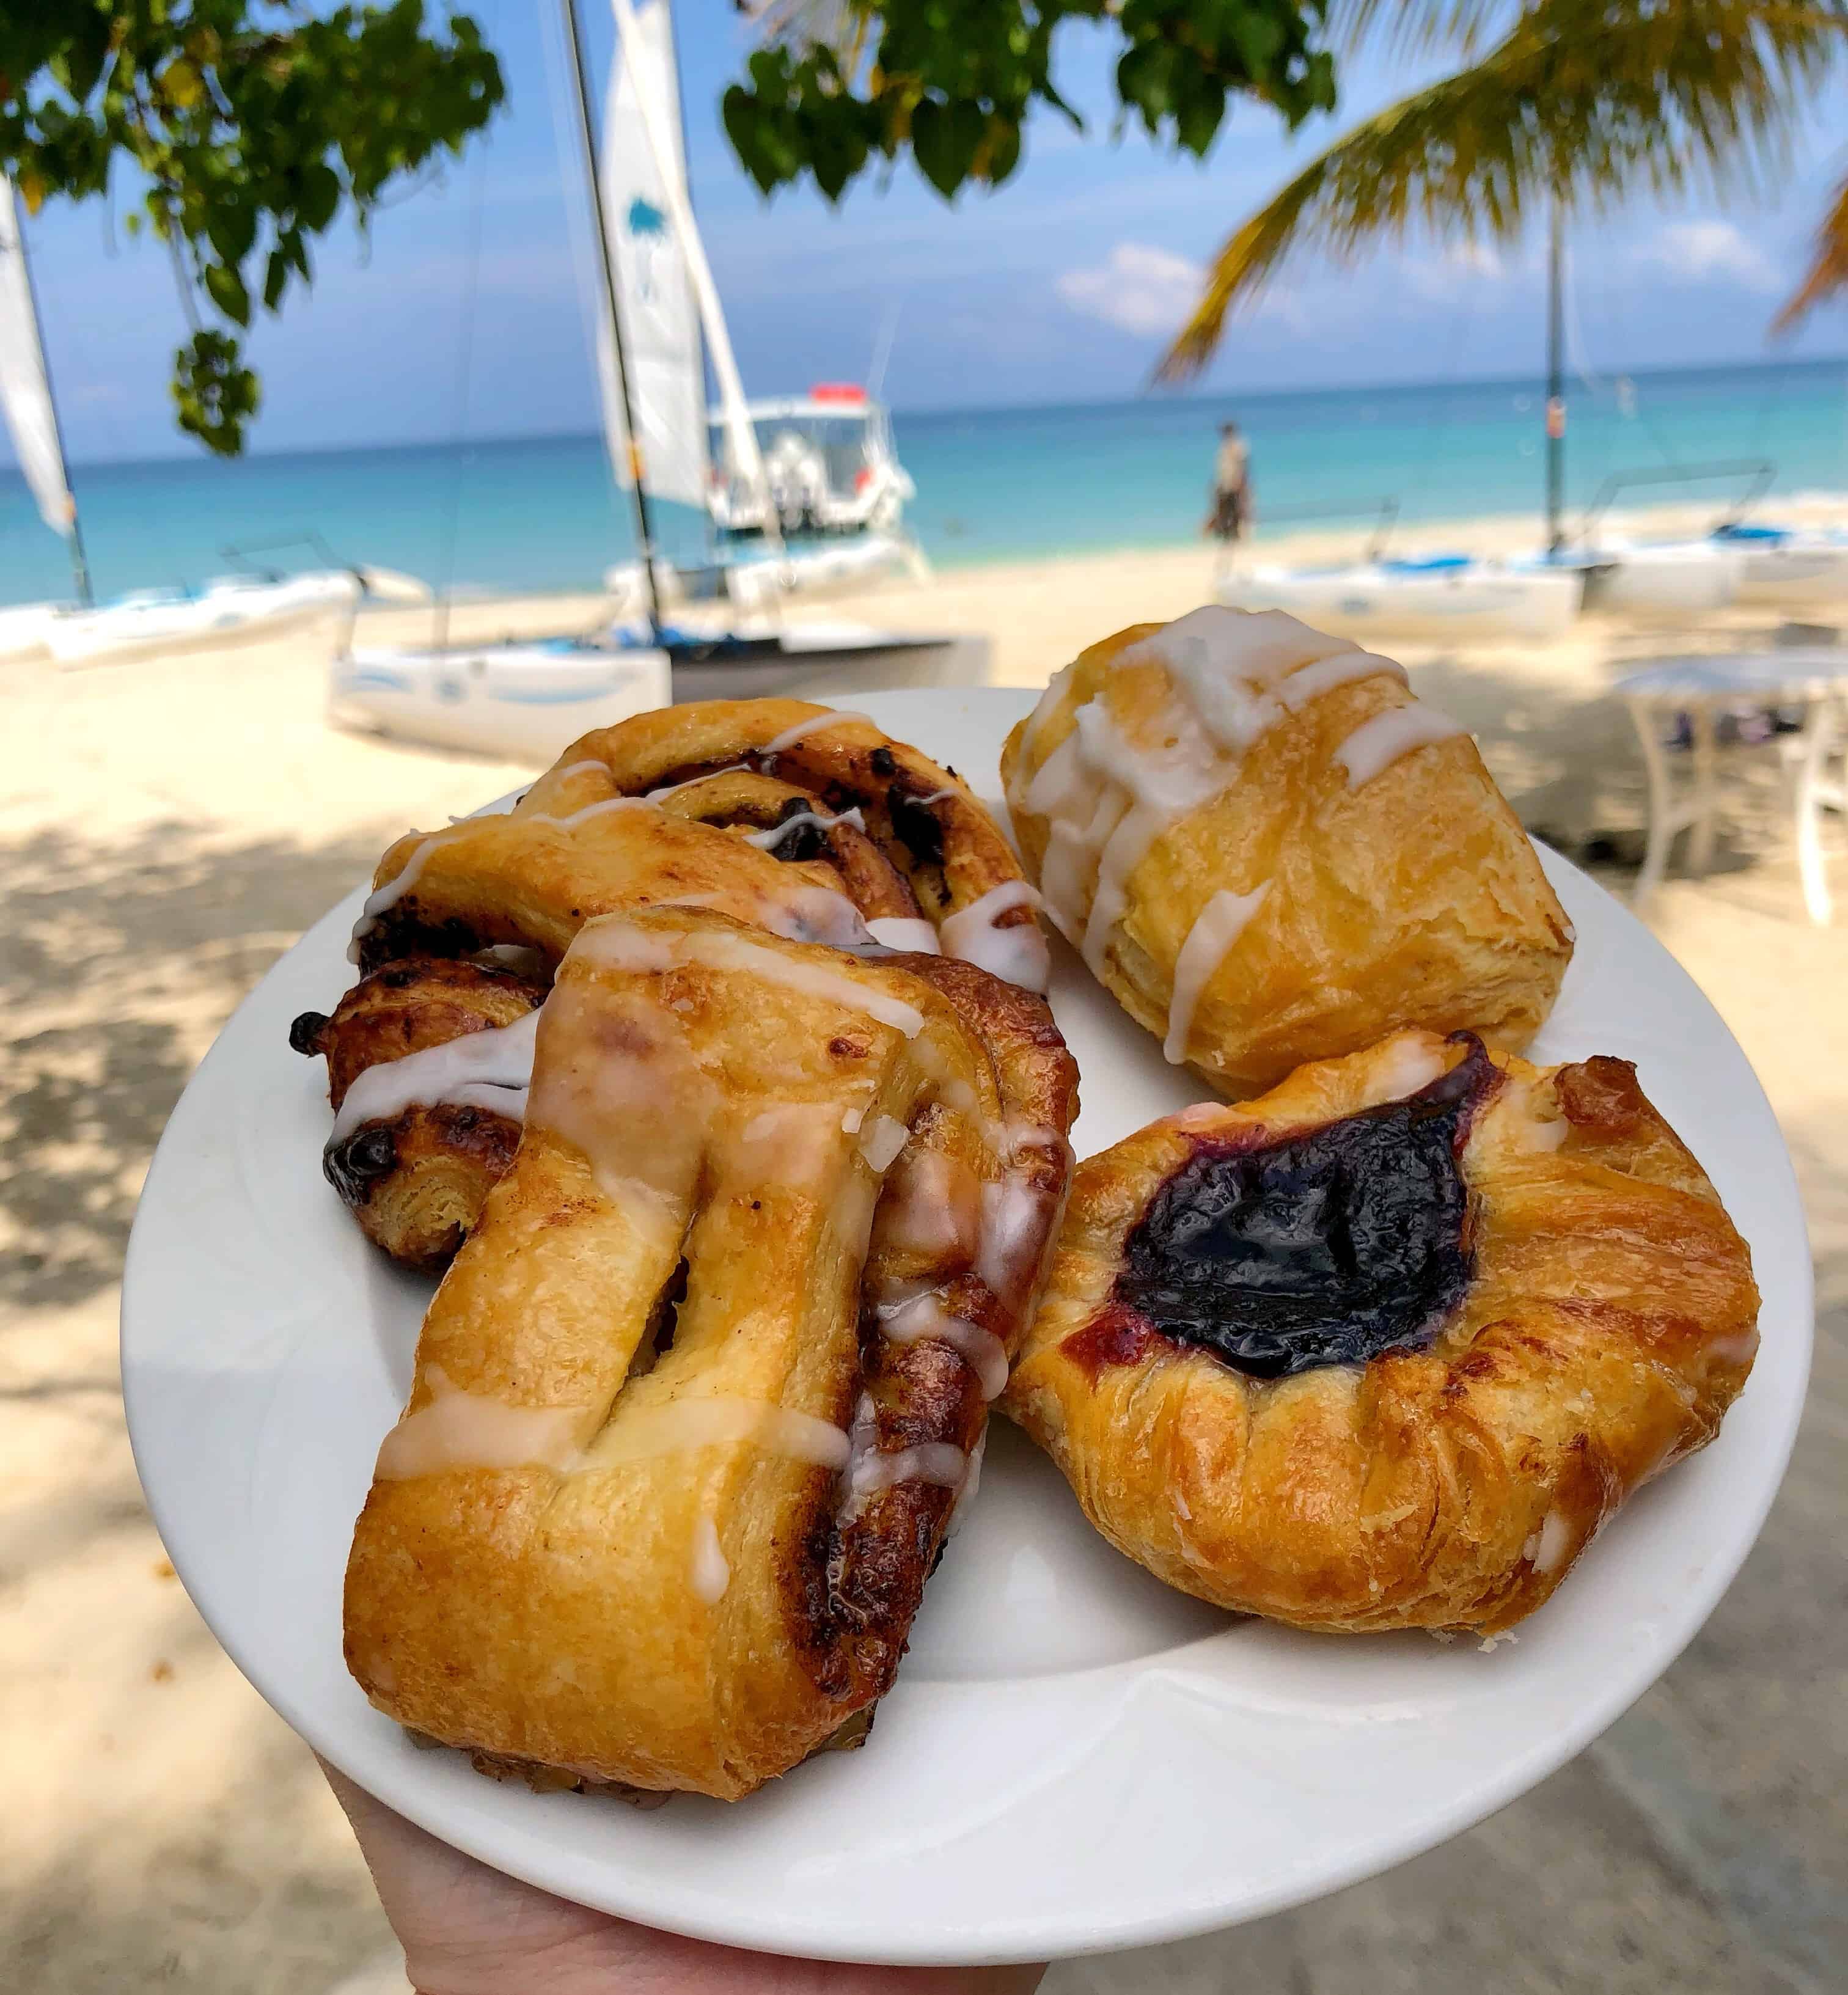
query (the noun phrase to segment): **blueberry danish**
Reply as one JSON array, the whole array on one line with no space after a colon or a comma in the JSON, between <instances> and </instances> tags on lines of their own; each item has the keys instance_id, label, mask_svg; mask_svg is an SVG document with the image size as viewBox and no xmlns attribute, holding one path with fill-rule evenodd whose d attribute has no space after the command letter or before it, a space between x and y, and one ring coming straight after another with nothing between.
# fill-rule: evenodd
<instances>
[{"instance_id":1,"label":"blueberry danish","mask_svg":"<svg viewBox=\"0 0 1848 1995\"><path fill-rule=\"evenodd\" d=\"M1507 1629L1546 1600L1604 1521L1644 1482L1712 1439L1752 1366L1758 1301L1747 1249L1699 1165L1642 1094L1629 1063L1608 1057L1540 1069L1465 1035L1402 1032L1361 1052L1304 1067L1269 1094L1238 1106L1202 1105L1157 1122L1079 1167L1046 1292L1010 1382L1005 1408L1059 1463L1090 1519L1112 1543L1172 1585L1226 1607L1324 1631Z\"/></svg>"}]
</instances>

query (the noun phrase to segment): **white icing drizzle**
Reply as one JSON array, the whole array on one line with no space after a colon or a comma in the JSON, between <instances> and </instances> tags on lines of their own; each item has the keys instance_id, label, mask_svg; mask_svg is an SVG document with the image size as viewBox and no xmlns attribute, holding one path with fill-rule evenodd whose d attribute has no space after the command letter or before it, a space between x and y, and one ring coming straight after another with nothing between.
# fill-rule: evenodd
<instances>
[{"instance_id":1,"label":"white icing drizzle","mask_svg":"<svg viewBox=\"0 0 1848 1995\"><path fill-rule=\"evenodd\" d=\"M881 1114L876 1117L871 1128L862 1135L860 1149L868 1165L874 1173L883 1176L896 1159L909 1139L909 1131L905 1124L892 1118Z\"/></svg>"},{"instance_id":2,"label":"white icing drizzle","mask_svg":"<svg viewBox=\"0 0 1848 1995\"><path fill-rule=\"evenodd\" d=\"M596 801L562 816L541 812L531 813L524 821L531 824L545 823L568 831L599 817L635 809L651 810L658 808L646 798L617 796Z\"/></svg>"},{"instance_id":3,"label":"white icing drizzle","mask_svg":"<svg viewBox=\"0 0 1848 1995\"><path fill-rule=\"evenodd\" d=\"M1018 1152L1025 1148L1056 1147L1063 1162L1069 1162L1070 1147L1065 1138L1056 1130L1010 1127L1005 1134L1008 1154L1001 1177L981 1186L981 1223L974 1271L1002 1305L1018 1315L1029 1301L1056 1227L1058 1201L1019 1168Z\"/></svg>"},{"instance_id":4,"label":"white icing drizzle","mask_svg":"<svg viewBox=\"0 0 1848 1995\"><path fill-rule=\"evenodd\" d=\"M1076 710L1073 730L1032 776L1016 781L1009 798L1016 809L1049 820L1040 882L1049 913L1062 932L1077 943L1094 972L1101 971L1107 940L1126 908L1128 881L1156 842L1173 824L1235 781L1241 758L1270 726L1333 687L1400 668L1342 640L1324 636L1281 612L1244 613L1211 606L1188 613L1117 654L1111 670L1156 664L1163 667L1176 697L1146 726L1151 746L1130 742L1111 714L1105 688ZM1029 743L1057 706L1057 681L1043 698L1025 738Z\"/></svg>"},{"instance_id":5,"label":"white icing drizzle","mask_svg":"<svg viewBox=\"0 0 1848 1995\"><path fill-rule=\"evenodd\" d=\"M887 1194L878 1212L881 1239L899 1251L931 1262L959 1255L972 1258L981 1238L982 1183L964 1162L944 1152L915 1146L902 1153L887 1185Z\"/></svg>"},{"instance_id":6,"label":"white icing drizzle","mask_svg":"<svg viewBox=\"0 0 1848 1995\"><path fill-rule=\"evenodd\" d=\"M740 905L748 905L752 924L792 940L818 943L845 949L865 946L868 932L851 900L835 890L789 878L747 891L732 891L672 897L654 904L659 906L708 908L736 915Z\"/></svg>"},{"instance_id":7,"label":"white icing drizzle","mask_svg":"<svg viewBox=\"0 0 1848 1995\"><path fill-rule=\"evenodd\" d=\"M1444 1044L1433 1035L1407 1033L1394 1038L1376 1055L1365 1082L1365 1097L1359 1105L1362 1108L1405 1098L1434 1082L1448 1070L1449 1063Z\"/></svg>"},{"instance_id":8,"label":"white icing drizzle","mask_svg":"<svg viewBox=\"0 0 1848 1995\"><path fill-rule=\"evenodd\" d=\"M847 823L864 833L865 828L863 814L857 806L836 816L822 811L810 809L790 817L773 826L744 834L746 841L761 850L772 850L788 833L805 825L812 825L824 830L840 823Z\"/></svg>"},{"instance_id":9,"label":"white icing drizzle","mask_svg":"<svg viewBox=\"0 0 1848 1995\"><path fill-rule=\"evenodd\" d=\"M991 888L970 905L948 916L941 925L939 936L943 953L974 963L1018 986L1043 994L1049 980L1049 958L1045 939L1034 920L1004 928L997 925L1001 916L1021 907L1037 908L1040 897L1025 880L1012 880Z\"/></svg>"},{"instance_id":10,"label":"white icing drizzle","mask_svg":"<svg viewBox=\"0 0 1848 1995\"><path fill-rule=\"evenodd\" d=\"M921 798L912 800L919 805L926 807L944 799L957 796L961 793L953 784L940 788Z\"/></svg>"},{"instance_id":11,"label":"white icing drizzle","mask_svg":"<svg viewBox=\"0 0 1848 1995\"><path fill-rule=\"evenodd\" d=\"M686 1396L642 1408L620 1411L572 1466L589 1471L708 1446L744 1443L779 1458L840 1471L849 1463L850 1441L847 1432L827 1421L768 1402L732 1395Z\"/></svg>"},{"instance_id":12,"label":"white icing drizzle","mask_svg":"<svg viewBox=\"0 0 1848 1995\"><path fill-rule=\"evenodd\" d=\"M422 1372L431 1396L423 1406L404 1416L383 1440L374 1472L379 1481L409 1480L457 1469L491 1471L531 1466L565 1471L576 1458L586 1427L593 1425L602 1410L589 1406L536 1407L513 1406L493 1396L475 1394L454 1386L440 1367L428 1364Z\"/></svg>"},{"instance_id":13,"label":"white icing drizzle","mask_svg":"<svg viewBox=\"0 0 1848 1995\"><path fill-rule=\"evenodd\" d=\"M904 1482L914 1481L952 1489L960 1486L967 1473L968 1458L962 1449L948 1443L922 1443L891 1452L872 1448L857 1455L850 1468L850 1499L856 1502Z\"/></svg>"},{"instance_id":14,"label":"white icing drizzle","mask_svg":"<svg viewBox=\"0 0 1848 1995\"><path fill-rule=\"evenodd\" d=\"M1212 894L1190 928L1176 958L1163 1054L1170 1064L1183 1063L1194 1016L1204 991L1268 896L1271 883L1266 881L1247 894L1225 890Z\"/></svg>"},{"instance_id":15,"label":"white icing drizzle","mask_svg":"<svg viewBox=\"0 0 1848 1995\"><path fill-rule=\"evenodd\" d=\"M613 781L610 771L606 763L594 758L586 758L550 771L549 784L558 785L581 773L593 772Z\"/></svg>"},{"instance_id":16,"label":"white icing drizzle","mask_svg":"<svg viewBox=\"0 0 1848 1995\"><path fill-rule=\"evenodd\" d=\"M865 1013L912 1039L922 1031L925 1021L922 1011L888 993L860 983L847 973L812 962L790 958L735 934L702 932L673 939L678 961L700 963L716 969L735 970Z\"/></svg>"},{"instance_id":17,"label":"white icing drizzle","mask_svg":"<svg viewBox=\"0 0 1848 1995\"><path fill-rule=\"evenodd\" d=\"M906 1300L882 1303L877 1310L884 1337L893 1344L906 1344L926 1340L941 1341L958 1351L978 1381L985 1400L993 1401L1006 1386L1009 1368L1006 1348L1001 1339L974 1322L945 1312L938 1292L933 1292Z\"/></svg>"},{"instance_id":18,"label":"white icing drizzle","mask_svg":"<svg viewBox=\"0 0 1848 1995\"><path fill-rule=\"evenodd\" d=\"M1359 790L1406 754L1418 748L1464 734L1466 730L1457 722L1434 708L1416 700L1377 714L1355 730L1335 750L1335 759L1347 767L1348 790Z\"/></svg>"},{"instance_id":19,"label":"white icing drizzle","mask_svg":"<svg viewBox=\"0 0 1848 1995\"><path fill-rule=\"evenodd\" d=\"M446 833L438 833L426 836L414 850L406 864L393 879L373 891L366 898L352 930L347 954L349 962L356 966L360 960L360 943L379 926L379 918L397 902L417 881L433 852L446 840Z\"/></svg>"},{"instance_id":20,"label":"white icing drizzle","mask_svg":"<svg viewBox=\"0 0 1848 1995\"><path fill-rule=\"evenodd\" d=\"M1544 1518L1541 1529L1527 1540L1523 1547L1523 1554L1539 1573L1548 1574L1556 1570L1564 1562L1570 1549L1571 1533L1569 1523L1561 1513L1549 1510Z\"/></svg>"},{"instance_id":21,"label":"white icing drizzle","mask_svg":"<svg viewBox=\"0 0 1848 1995\"><path fill-rule=\"evenodd\" d=\"M864 1107L849 1108L843 1111L841 1118L840 1126L843 1133L853 1134L860 1131L866 1112Z\"/></svg>"},{"instance_id":22,"label":"white icing drizzle","mask_svg":"<svg viewBox=\"0 0 1848 1995\"><path fill-rule=\"evenodd\" d=\"M657 804L677 793L721 776L734 773L751 773L745 763L734 763L723 768L685 779L679 782L652 789L645 793L646 802Z\"/></svg>"},{"instance_id":23,"label":"white icing drizzle","mask_svg":"<svg viewBox=\"0 0 1848 1995\"><path fill-rule=\"evenodd\" d=\"M865 922L865 928L875 940L884 948L902 952L938 955L943 953L937 930L929 920L914 917L876 917Z\"/></svg>"},{"instance_id":24,"label":"white icing drizzle","mask_svg":"<svg viewBox=\"0 0 1848 1995\"><path fill-rule=\"evenodd\" d=\"M1289 673L1278 685L1276 695L1287 712L1297 712L1312 699L1340 686L1379 675L1390 676L1403 685L1409 685L1408 675L1402 665L1386 658L1350 647Z\"/></svg>"},{"instance_id":25,"label":"white icing drizzle","mask_svg":"<svg viewBox=\"0 0 1848 1995\"><path fill-rule=\"evenodd\" d=\"M969 1455L964 1478L954 1499L946 1529L946 1537L953 1537L962 1528L967 1506L974 1501L980 1485L988 1437L986 1425Z\"/></svg>"},{"instance_id":26,"label":"white icing drizzle","mask_svg":"<svg viewBox=\"0 0 1848 1995\"><path fill-rule=\"evenodd\" d=\"M799 721L776 736L757 752L763 757L771 757L812 733L848 720L862 720L875 726L869 716L854 709L829 710Z\"/></svg>"},{"instance_id":27,"label":"white icing drizzle","mask_svg":"<svg viewBox=\"0 0 1848 1995\"><path fill-rule=\"evenodd\" d=\"M524 1119L532 1073L535 1038L540 1014L537 1008L509 1025L476 1032L364 1070L349 1087L327 1142L331 1150L366 1122L393 1120L410 1106L472 1106L517 1121Z\"/></svg>"},{"instance_id":28,"label":"white icing drizzle","mask_svg":"<svg viewBox=\"0 0 1848 1995\"><path fill-rule=\"evenodd\" d=\"M696 1523L693 1536L691 1585L696 1597L709 1605L716 1605L723 1597L729 1587L732 1571L721 1547L716 1523L711 1517L702 1515Z\"/></svg>"}]
</instances>

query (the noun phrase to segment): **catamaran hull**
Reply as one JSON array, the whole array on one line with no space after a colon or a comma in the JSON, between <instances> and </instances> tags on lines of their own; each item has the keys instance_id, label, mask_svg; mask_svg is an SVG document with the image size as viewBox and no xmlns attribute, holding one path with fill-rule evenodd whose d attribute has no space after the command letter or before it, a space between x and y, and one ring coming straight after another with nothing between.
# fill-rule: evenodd
<instances>
[{"instance_id":1,"label":"catamaran hull","mask_svg":"<svg viewBox=\"0 0 1848 1995\"><path fill-rule=\"evenodd\" d=\"M67 669L161 654L206 651L270 639L351 609L358 600L361 585L354 574L342 572L297 576L281 583L208 589L198 596L157 597L53 614L49 621L45 642L59 666Z\"/></svg>"},{"instance_id":2,"label":"catamaran hull","mask_svg":"<svg viewBox=\"0 0 1848 1995\"><path fill-rule=\"evenodd\" d=\"M1345 635L1369 635L1378 632L1440 641L1464 637L1547 640L1569 628L1581 607L1581 585L1576 575L1541 572L1520 574L1483 567L1427 573L1398 573L1382 566L1360 565L1342 569L1300 571L1263 566L1228 575L1218 584L1218 600L1230 607L1284 610L1317 628Z\"/></svg>"},{"instance_id":3,"label":"catamaran hull","mask_svg":"<svg viewBox=\"0 0 1848 1995\"><path fill-rule=\"evenodd\" d=\"M1744 569L1744 558L1736 551L1703 541L1597 548L1586 552L1585 607L1637 618L1675 620L1729 605L1738 598Z\"/></svg>"},{"instance_id":4,"label":"catamaran hull","mask_svg":"<svg viewBox=\"0 0 1848 1995\"><path fill-rule=\"evenodd\" d=\"M1848 600L1848 541L1794 540L1784 544L1740 549L1743 568L1736 599L1742 603L1779 606L1817 602Z\"/></svg>"},{"instance_id":5,"label":"catamaran hull","mask_svg":"<svg viewBox=\"0 0 1848 1995\"><path fill-rule=\"evenodd\" d=\"M543 767L582 733L670 703L671 686L668 655L654 649L575 651L510 644L446 651L374 648L354 651L335 659L331 673L328 719L342 728Z\"/></svg>"}]
</instances>

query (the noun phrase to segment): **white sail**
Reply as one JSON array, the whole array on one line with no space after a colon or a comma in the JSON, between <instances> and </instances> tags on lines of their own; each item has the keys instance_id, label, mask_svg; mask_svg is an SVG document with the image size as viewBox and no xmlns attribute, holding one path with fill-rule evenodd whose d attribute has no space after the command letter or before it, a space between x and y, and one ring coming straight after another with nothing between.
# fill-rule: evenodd
<instances>
[{"instance_id":1,"label":"white sail","mask_svg":"<svg viewBox=\"0 0 1848 1995\"><path fill-rule=\"evenodd\" d=\"M19 466L46 524L66 537L74 531L74 511L50 392L12 183L0 177L0 400Z\"/></svg>"},{"instance_id":2,"label":"white sail","mask_svg":"<svg viewBox=\"0 0 1848 1995\"><path fill-rule=\"evenodd\" d=\"M697 310L675 215L687 209L685 153L671 22L665 0L647 0L635 15L635 37L616 50L607 97L599 172L610 255L616 272L626 358L646 490L653 496L703 508L706 496L707 464L706 400ZM611 458L619 482L632 482L631 462L606 303L599 309L599 381Z\"/></svg>"},{"instance_id":3,"label":"white sail","mask_svg":"<svg viewBox=\"0 0 1848 1995\"><path fill-rule=\"evenodd\" d=\"M678 87L670 56L660 91L641 95L634 103L641 139L657 167L677 161L678 174L660 178L668 218L681 255L709 349L720 397L727 472L761 496L765 516L764 538L774 548L781 547L774 509L770 505L761 452L747 404L716 287L691 211L685 179ZM651 34L666 39L666 0L645 0L639 9L629 0L611 0L617 33L617 62L628 71L649 63ZM650 30L647 17L659 13L662 26ZM631 321L625 307L625 333Z\"/></svg>"}]
</instances>

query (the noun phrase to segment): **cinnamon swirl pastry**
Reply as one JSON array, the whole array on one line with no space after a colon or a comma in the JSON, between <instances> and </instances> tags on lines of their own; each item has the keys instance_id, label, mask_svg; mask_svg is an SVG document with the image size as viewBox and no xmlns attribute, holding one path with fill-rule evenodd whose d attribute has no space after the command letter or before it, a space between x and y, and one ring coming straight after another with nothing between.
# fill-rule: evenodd
<instances>
[{"instance_id":1,"label":"cinnamon swirl pastry","mask_svg":"<svg viewBox=\"0 0 1848 1995\"><path fill-rule=\"evenodd\" d=\"M503 1777L738 1798L821 1747L888 1688L1035 1292L1067 1181L1075 1073L1042 1001L968 966L922 956L861 961L702 912L658 908L593 921L568 951L539 1022L524 1142L431 1304L407 1412L383 1444L347 1571L345 1649L351 1670L379 1709Z\"/></svg>"},{"instance_id":2,"label":"cinnamon swirl pastry","mask_svg":"<svg viewBox=\"0 0 1848 1995\"><path fill-rule=\"evenodd\" d=\"M714 908L785 936L858 949L943 950L1032 988L1044 987L1046 957L1032 893L1000 831L960 781L857 716L795 701L699 703L645 715L584 738L505 813L469 819L431 835L410 834L386 852L354 935L352 958L366 974L331 1016L304 1014L291 1035L298 1051L327 1055L335 1129L324 1157L326 1175L371 1238L407 1265L439 1267L455 1248L517 1143L520 1078L531 1063L531 1025L453 999L469 972L514 978L539 1002L557 962L586 920L623 908L666 904ZM389 1080L370 1071L386 1059L397 1065Z\"/></svg>"},{"instance_id":3,"label":"cinnamon swirl pastry","mask_svg":"<svg viewBox=\"0 0 1848 1995\"><path fill-rule=\"evenodd\" d=\"M1200 1106L1156 1123L1080 1167L1046 1293L1012 1376L1005 1406L1063 1469L1088 1517L1111 1541L1169 1584L1214 1603L1320 1630L1506 1629L1546 1600L1604 1521L1644 1482L1712 1439L1752 1366L1758 1301L1747 1250L1700 1167L1640 1090L1631 1066L1610 1058L1541 1070L1469 1036L1405 1032L1358 1054L1304 1067L1269 1094L1238 1107Z\"/></svg>"},{"instance_id":4,"label":"cinnamon swirl pastry","mask_svg":"<svg viewBox=\"0 0 1848 1995\"><path fill-rule=\"evenodd\" d=\"M1551 1008L1571 951L1571 929L1527 838L1462 728L1409 695L1400 667L1282 614L1208 607L1165 626L1137 625L1088 650L1053 681L1034 713L1009 735L1001 766L1016 833L1049 915L1128 1011L1223 1093L1237 1097L1273 1084L1304 1060L1359 1049L1398 1025L1472 1030L1510 1049L1523 1046Z\"/></svg>"}]
</instances>

